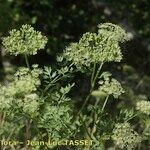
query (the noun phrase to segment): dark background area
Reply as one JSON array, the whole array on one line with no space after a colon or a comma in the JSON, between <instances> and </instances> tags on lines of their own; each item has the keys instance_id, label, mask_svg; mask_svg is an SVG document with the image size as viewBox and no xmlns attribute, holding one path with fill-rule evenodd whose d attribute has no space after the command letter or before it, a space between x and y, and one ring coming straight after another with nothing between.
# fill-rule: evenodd
<instances>
[{"instance_id":1,"label":"dark background area","mask_svg":"<svg viewBox=\"0 0 150 150\"><path fill-rule=\"evenodd\" d=\"M150 33L150 10L149 12L150 4L150 0L132 0L134 1L122 0L119 1L115 0L62 0L39 0L41 1L33 0L0 0L0 37L7 35L8 31L13 28L19 28L23 24L32 24L36 29L41 31L48 37L49 41L47 47L45 51L39 54L40 62L44 64L49 63L54 61L53 59L56 53L60 52L71 42L78 41L82 34L88 31L94 32L97 28L97 24L105 22L111 22L123 26L129 33L133 38L131 42L126 45L125 58L124 57L125 62L132 66L136 68L138 72L142 71L147 74L149 74L150 64L150 59L149 55L150 47L150 41L149 37Z\"/></svg>"}]
</instances>

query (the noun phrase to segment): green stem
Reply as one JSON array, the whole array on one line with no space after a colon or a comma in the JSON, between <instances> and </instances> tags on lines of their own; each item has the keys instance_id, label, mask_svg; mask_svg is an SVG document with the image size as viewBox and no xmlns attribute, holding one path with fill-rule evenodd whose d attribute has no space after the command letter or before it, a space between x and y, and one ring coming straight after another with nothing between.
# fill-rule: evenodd
<instances>
[{"instance_id":1,"label":"green stem","mask_svg":"<svg viewBox=\"0 0 150 150\"><path fill-rule=\"evenodd\" d=\"M102 62L96 74L94 80L93 78L93 82L91 86L92 86L93 89L95 85L95 83L101 70L104 63Z\"/></svg>"},{"instance_id":2,"label":"green stem","mask_svg":"<svg viewBox=\"0 0 150 150\"><path fill-rule=\"evenodd\" d=\"M93 137L93 135L96 131L97 127L96 124L99 122L97 113L94 111L95 112L91 112L90 119L88 123L90 123L87 125L90 125L91 121L93 120L93 126L91 132L91 137ZM95 109L98 104L100 99L96 99L96 100L94 105ZM93 119L92 118L93 115Z\"/></svg>"},{"instance_id":3,"label":"green stem","mask_svg":"<svg viewBox=\"0 0 150 150\"><path fill-rule=\"evenodd\" d=\"M90 118L88 122L87 123L88 127L93 120L94 120L92 116L95 116L95 110L94 112L92 111L90 115ZM94 105L94 109L98 104L100 99L99 98L97 99L96 100Z\"/></svg>"},{"instance_id":4,"label":"green stem","mask_svg":"<svg viewBox=\"0 0 150 150\"><path fill-rule=\"evenodd\" d=\"M90 134L84 121L82 117L82 116L79 115L81 122L83 123L84 129L86 132L89 138L92 140L92 138Z\"/></svg>"},{"instance_id":5,"label":"green stem","mask_svg":"<svg viewBox=\"0 0 150 150\"><path fill-rule=\"evenodd\" d=\"M94 113L93 125L94 123L91 133L91 137L93 137L93 135L96 131L97 130L97 126L96 125L99 121L98 117L96 113ZM103 112L107 103L109 96L109 94L106 98L102 107L102 112ZM99 100L97 98L97 101L96 101L94 106L96 107L98 104Z\"/></svg>"},{"instance_id":6,"label":"green stem","mask_svg":"<svg viewBox=\"0 0 150 150\"><path fill-rule=\"evenodd\" d=\"M91 81L91 85L92 85L95 73L96 67L96 63L94 63L93 72L92 71Z\"/></svg>"},{"instance_id":7,"label":"green stem","mask_svg":"<svg viewBox=\"0 0 150 150\"><path fill-rule=\"evenodd\" d=\"M104 110L108 100L109 96L109 94L106 98L102 107L102 114Z\"/></svg>"},{"instance_id":8,"label":"green stem","mask_svg":"<svg viewBox=\"0 0 150 150\"><path fill-rule=\"evenodd\" d=\"M104 63L102 62L98 70L96 73L95 77L91 77L91 81L93 82L91 83L91 88L90 88L90 91L88 95L86 98L80 110L79 109L78 116L81 113L85 106L85 107L89 99L89 101L92 91L94 90L94 87L95 87L95 83L97 79L102 67ZM94 67L93 70L96 70L94 69L96 66L94 65ZM93 74L95 73L92 74L92 76L94 76ZM94 78L92 79L92 78ZM94 71L93 71L94 72Z\"/></svg>"},{"instance_id":9,"label":"green stem","mask_svg":"<svg viewBox=\"0 0 150 150\"><path fill-rule=\"evenodd\" d=\"M6 112L4 112L4 114L2 116L1 124L3 127L4 121L5 123Z\"/></svg>"},{"instance_id":10,"label":"green stem","mask_svg":"<svg viewBox=\"0 0 150 150\"><path fill-rule=\"evenodd\" d=\"M23 55L25 56L25 61L28 68L30 68L29 62L28 59L28 55L27 54Z\"/></svg>"},{"instance_id":11,"label":"green stem","mask_svg":"<svg viewBox=\"0 0 150 150\"><path fill-rule=\"evenodd\" d=\"M82 106L77 115L81 115L80 114L87 103L91 95L91 91L86 98Z\"/></svg>"}]
</instances>

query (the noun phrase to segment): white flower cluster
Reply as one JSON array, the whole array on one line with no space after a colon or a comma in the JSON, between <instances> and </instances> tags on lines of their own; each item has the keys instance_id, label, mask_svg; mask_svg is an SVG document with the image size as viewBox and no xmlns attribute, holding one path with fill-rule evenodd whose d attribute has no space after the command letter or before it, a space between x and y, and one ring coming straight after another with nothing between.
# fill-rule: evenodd
<instances>
[{"instance_id":1,"label":"white flower cluster","mask_svg":"<svg viewBox=\"0 0 150 150\"><path fill-rule=\"evenodd\" d=\"M150 101L143 100L136 103L136 110L137 110L145 114L150 115Z\"/></svg>"},{"instance_id":2,"label":"white flower cluster","mask_svg":"<svg viewBox=\"0 0 150 150\"><path fill-rule=\"evenodd\" d=\"M14 104L16 104L21 107L23 106L23 110L26 112L30 113L34 112L37 108L37 102L38 96L34 96L36 95L32 93L37 90L37 88L40 84L39 76L42 72L40 68L39 70L37 65L33 65L33 69L31 70L30 70L27 68L20 68L16 73L14 77L14 81L13 81L6 85L0 85L0 110L9 109ZM31 111L31 107L35 107L32 109ZM30 106L29 107L29 108L26 107ZM28 106L27 104L28 102Z\"/></svg>"},{"instance_id":3,"label":"white flower cluster","mask_svg":"<svg viewBox=\"0 0 150 150\"><path fill-rule=\"evenodd\" d=\"M103 76L104 80L105 81L99 81L100 87L99 86L99 91L100 91L106 94L107 95L112 95L115 97L113 98L118 98L121 94L125 92L121 85L116 79L112 78L110 78L111 74L107 74L107 72L104 72L102 76Z\"/></svg>"},{"instance_id":4,"label":"white flower cluster","mask_svg":"<svg viewBox=\"0 0 150 150\"><path fill-rule=\"evenodd\" d=\"M10 108L12 103L14 99L14 98L11 96L15 94L15 90L13 86L9 85L10 86L2 86L0 83L0 110L7 109L9 109Z\"/></svg>"},{"instance_id":5,"label":"white flower cluster","mask_svg":"<svg viewBox=\"0 0 150 150\"><path fill-rule=\"evenodd\" d=\"M116 124L114 130L113 128L113 133L112 138L114 142L118 147L122 148L126 148L130 150L131 149L135 148L137 144L141 142L141 138L136 131L134 131L131 127L129 123L125 122L126 123L120 123Z\"/></svg>"},{"instance_id":6,"label":"white flower cluster","mask_svg":"<svg viewBox=\"0 0 150 150\"><path fill-rule=\"evenodd\" d=\"M34 65L33 68L34 69L30 71L30 69L26 68L21 68L16 72L15 76L14 85L17 90L18 94L19 93L27 94L33 92L31 91L36 91L36 87L40 85L39 74L43 73L42 72L42 70L37 68L39 66Z\"/></svg>"},{"instance_id":7,"label":"white flower cluster","mask_svg":"<svg viewBox=\"0 0 150 150\"><path fill-rule=\"evenodd\" d=\"M38 96L36 93L31 93L33 94L25 95L25 97L22 104L23 104L22 108L23 106L23 110L26 114L27 113L31 115L35 115L34 116L39 114L35 112L38 112L39 106L39 102L37 101L39 97Z\"/></svg>"},{"instance_id":8,"label":"white flower cluster","mask_svg":"<svg viewBox=\"0 0 150 150\"><path fill-rule=\"evenodd\" d=\"M128 40L127 35L124 30L120 27L116 25L109 23L103 23L105 24L101 24L97 27L99 27L98 33L85 33L79 41L78 43L73 43L68 47L65 50L63 54L64 58L65 58L69 61L71 61L75 64L77 68L81 68L85 66L88 67L92 66L91 65L91 63L95 63L108 62L113 61L118 62L122 59L122 55L119 43Z\"/></svg>"},{"instance_id":9,"label":"white flower cluster","mask_svg":"<svg viewBox=\"0 0 150 150\"><path fill-rule=\"evenodd\" d=\"M99 34L103 34L101 35L106 36L108 37L114 41L114 40L116 41L123 42L127 40L129 40L127 33L119 26L116 25L111 23L102 23L104 24L100 24L98 25L99 31L98 29Z\"/></svg>"},{"instance_id":10,"label":"white flower cluster","mask_svg":"<svg viewBox=\"0 0 150 150\"><path fill-rule=\"evenodd\" d=\"M14 29L8 33L11 35L3 38L3 45L5 50L11 54L16 55L20 54L35 55L39 49L44 49L45 46L47 42L47 38L41 34L41 32L33 30L35 29L29 25L22 25L22 27L18 30Z\"/></svg>"}]
</instances>

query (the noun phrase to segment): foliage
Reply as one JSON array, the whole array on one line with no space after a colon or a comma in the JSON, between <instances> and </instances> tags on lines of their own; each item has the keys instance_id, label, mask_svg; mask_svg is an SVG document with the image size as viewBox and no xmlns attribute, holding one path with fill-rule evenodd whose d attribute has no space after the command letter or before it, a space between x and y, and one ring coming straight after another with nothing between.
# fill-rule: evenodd
<instances>
[{"instance_id":1,"label":"foliage","mask_svg":"<svg viewBox=\"0 0 150 150\"><path fill-rule=\"evenodd\" d=\"M112 142L113 147L118 146L122 148L132 149L138 147L140 143L148 141L149 135L149 101L139 101L130 108L124 110L122 105L114 107L110 110L107 109L108 105L114 102L112 99L117 99L126 103L126 101L121 99L121 95L126 92L117 79L112 78L111 73L102 71L102 67L109 62L120 62L122 58L121 48L119 44L128 40L127 33L120 27L111 23L106 23L98 25L98 33L85 33L77 43L73 43L62 52L56 59L61 63L61 67L55 69L51 66L46 66L42 68L37 65L30 66L27 55L35 55L39 49L43 49L47 41L46 37L42 36L41 32L35 30L29 25L23 25L20 30L12 30L9 35L3 39L3 45L7 51L14 55L22 54L26 56L25 58L27 67L18 68L11 81L7 81L0 84L0 132L2 139L6 140L10 138L24 141L24 145L20 144L14 147L19 150L23 148L25 149L36 148L33 146L24 146L27 139L28 140L46 141L50 140L55 141L83 139L91 140L93 141L92 145L78 145L73 144L64 146L66 149L70 147L74 149L79 148L89 150L93 149L94 150L108 148L106 142ZM77 84L72 83L72 77L77 71L84 73L84 75L90 76L90 84L86 95L82 98L83 100L78 107L75 96L71 93ZM134 124L133 119L139 119L139 125L143 129L142 133L138 131L137 132L133 130L130 124ZM36 149L58 149L62 146L55 144L57 145L38 145ZM9 149L9 145L4 145L2 149ZM116 103L121 104L117 100ZM110 111L113 112L111 116Z\"/></svg>"}]
</instances>

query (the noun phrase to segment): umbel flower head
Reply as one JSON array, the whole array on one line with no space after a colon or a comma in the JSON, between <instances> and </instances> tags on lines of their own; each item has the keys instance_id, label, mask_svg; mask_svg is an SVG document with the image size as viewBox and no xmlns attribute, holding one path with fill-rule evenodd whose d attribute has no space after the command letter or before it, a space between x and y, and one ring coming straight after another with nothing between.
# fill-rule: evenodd
<instances>
[{"instance_id":1,"label":"umbel flower head","mask_svg":"<svg viewBox=\"0 0 150 150\"><path fill-rule=\"evenodd\" d=\"M123 42L129 39L127 36L126 32L121 27L111 23L102 23L104 24L100 24L98 25L99 31L98 29L99 34L103 35L105 38L106 36L109 37L111 39L117 41L115 42L119 41L117 42Z\"/></svg>"},{"instance_id":2,"label":"umbel flower head","mask_svg":"<svg viewBox=\"0 0 150 150\"><path fill-rule=\"evenodd\" d=\"M37 54L37 51L44 48L47 42L47 38L41 34L41 32L33 30L35 29L29 25L22 25L22 26L19 30L13 29L13 30L9 32L9 36L3 38L3 45L5 50L11 54L16 55L20 54L33 55Z\"/></svg>"},{"instance_id":3,"label":"umbel flower head","mask_svg":"<svg viewBox=\"0 0 150 150\"><path fill-rule=\"evenodd\" d=\"M119 43L121 43L128 40L128 38L126 32L120 27L116 25L109 23L106 23L98 25L98 33L88 33L90 32L85 33L77 43L73 43L68 47L65 50L63 54L64 58L65 58L69 61L73 62L76 66L78 68L86 67L90 67L92 63L96 63L100 64L102 62L109 62L113 61L118 62L122 59L122 55Z\"/></svg>"},{"instance_id":4,"label":"umbel flower head","mask_svg":"<svg viewBox=\"0 0 150 150\"><path fill-rule=\"evenodd\" d=\"M111 79L111 74L109 72L105 72L100 76L104 78L104 81L100 80L99 83L100 84L99 91L100 91L106 94L107 95L113 95L114 98L118 98L121 94L125 92L121 85L116 79L112 78Z\"/></svg>"},{"instance_id":5,"label":"umbel flower head","mask_svg":"<svg viewBox=\"0 0 150 150\"><path fill-rule=\"evenodd\" d=\"M29 68L21 67L15 74L14 81L13 83L16 89L17 89L17 93L28 94L32 92L37 90L37 88L40 84L40 81L39 76L42 72L42 70L38 68L38 65L34 65L32 66L33 68L31 71Z\"/></svg>"},{"instance_id":6,"label":"umbel flower head","mask_svg":"<svg viewBox=\"0 0 150 150\"><path fill-rule=\"evenodd\" d=\"M136 103L136 109L142 113L145 114L150 115L150 102L145 100L143 100Z\"/></svg>"},{"instance_id":7,"label":"umbel flower head","mask_svg":"<svg viewBox=\"0 0 150 150\"><path fill-rule=\"evenodd\" d=\"M1 85L0 83L0 110L7 109L9 109L17 98L18 100L21 95L21 100L24 95L25 95L26 97L26 102L27 100L31 102L31 99L33 99L30 94L36 91L38 86L40 85L40 81L39 76L42 72L42 70L37 67L39 66L35 65L32 65L33 69L31 70L28 69L30 68L25 68L23 67L21 68L15 73L14 80L6 85ZM27 97L27 95L30 95L30 98L29 96ZM36 101L32 102L35 103L36 103ZM26 107L25 110L27 110ZM33 94L32 95L33 97Z\"/></svg>"},{"instance_id":8,"label":"umbel flower head","mask_svg":"<svg viewBox=\"0 0 150 150\"><path fill-rule=\"evenodd\" d=\"M38 113L39 106L38 99L38 95L35 93L31 93L33 94L25 95L25 97L22 104L23 106L23 110L24 112L29 114L32 115L37 115Z\"/></svg>"},{"instance_id":9,"label":"umbel flower head","mask_svg":"<svg viewBox=\"0 0 150 150\"><path fill-rule=\"evenodd\" d=\"M114 141L114 142L118 147L123 148L127 148L128 150L133 149L135 148L137 144L141 142L141 138L136 131L133 130L129 123L125 122L126 123L120 123L116 124L114 130L113 128L113 133L112 138Z\"/></svg>"}]
</instances>

